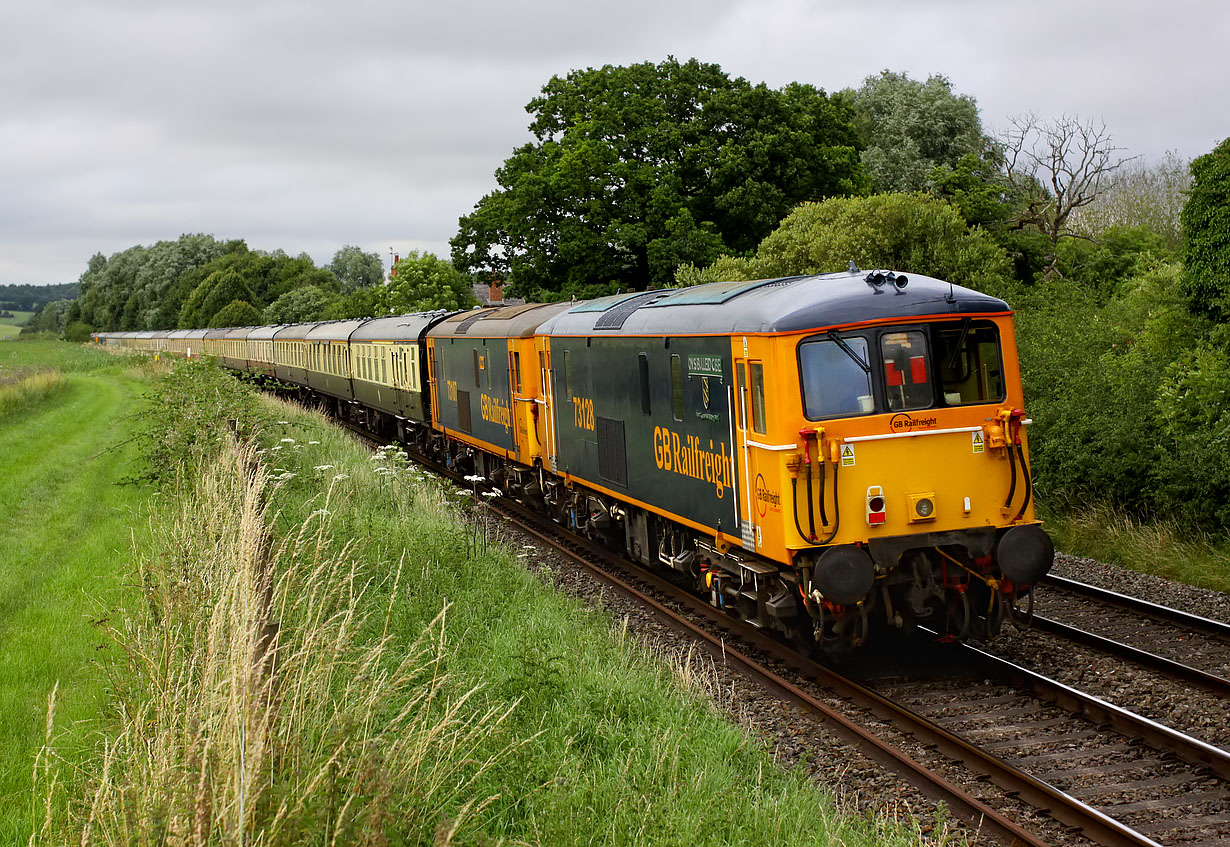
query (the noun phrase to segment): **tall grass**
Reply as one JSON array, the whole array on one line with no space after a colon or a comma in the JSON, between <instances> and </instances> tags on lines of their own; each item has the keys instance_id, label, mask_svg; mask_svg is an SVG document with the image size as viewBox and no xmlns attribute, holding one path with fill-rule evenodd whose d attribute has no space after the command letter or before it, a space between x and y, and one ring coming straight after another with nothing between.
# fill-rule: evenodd
<instances>
[{"instance_id":1,"label":"tall grass","mask_svg":"<svg viewBox=\"0 0 1230 847\"><path fill-rule=\"evenodd\" d=\"M52 396L64 386L65 380L63 373L55 368L36 368L0 368L0 419L47 399Z\"/></svg>"},{"instance_id":2,"label":"tall grass","mask_svg":"<svg viewBox=\"0 0 1230 847\"><path fill-rule=\"evenodd\" d=\"M371 601L376 592L396 598L402 568L389 572L386 586L363 577L349 546L330 537L328 497L298 531L277 542L270 530L270 479L250 448L225 445L173 520L159 530L158 554L142 559L138 572L146 604L127 613L112 634L126 656L126 676L114 680L118 726L103 742L97 764L78 782L68 816L59 814L61 793L69 789L56 773L49 744L34 771L45 797L43 819L31 844L217 844L386 843L393 831L446 845L489 800L473 789L502 753L488 742L511 707L475 708L469 690L456 690L443 668L446 652L441 634L446 613L442 610L409 647L390 650L389 616Z\"/></svg>"},{"instance_id":3,"label":"tall grass","mask_svg":"<svg viewBox=\"0 0 1230 847\"><path fill-rule=\"evenodd\" d=\"M1130 569L1174 579L1197 586L1230 593L1230 551L1223 540L1220 544L1191 526L1185 526L1177 520L1159 517L1143 521L1109 505L1098 503L1090 503L1068 510L1063 516L1047 517L1046 528L1055 537L1056 545L1067 552L1121 565Z\"/></svg>"}]
</instances>

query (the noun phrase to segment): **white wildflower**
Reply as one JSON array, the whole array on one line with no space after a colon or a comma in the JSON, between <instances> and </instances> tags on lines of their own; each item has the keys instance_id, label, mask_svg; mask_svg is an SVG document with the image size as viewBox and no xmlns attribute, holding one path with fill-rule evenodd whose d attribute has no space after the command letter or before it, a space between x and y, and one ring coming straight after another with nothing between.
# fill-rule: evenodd
<instances>
[{"instance_id":1,"label":"white wildflower","mask_svg":"<svg viewBox=\"0 0 1230 847\"><path fill-rule=\"evenodd\" d=\"M278 424L287 425L290 423L288 420L280 420L279 419Z\"/></svg>"},{"instance_id":2,"label":"white wildflower","mask_svg":"<svg viewBox=\"0 0 1230 847\"><path fill-rule=\"evenodd\" d=\"M321 464L323 465L314 466L314 470L319 472L331 469L333 469L334 466L330 464Z\"/></svg>"},{"instance_id":3,"label":"white wildflower","mask_svg":"<svg viewBox=\"0 0 1230 847\"><path fill-rule=\"evenodd\" d=\"M333 477L333 481L336 482L344 480L349 478L348 474L340 473Z\"/></svg>"},{"instance_id":4,"label":"white wildflower","mask_svg":"<svg viewBox=\"0 0 1230 847\"><path fill-rule=\"evenodd\" d=\"M288 443L292 444L295 443L295 439L288 437L284 437L280 439L281 443Z\"/></svg>"},{"instance_id":5,"label":"white wildflower","mask_svg":"<svg viewBox=\"0 0 1230 847\"><path fill-rule=\"evenodd\" d=\"M502 496L502 492L498 490L490 490L482 493L482 496L486 498L494 498Z\"/></svg>"},{"instance_id":6,"label":"white wildflower","mask_svg":"<svg viewBox=\"0 0 1230 847\"><path fill-rule=\"evenodd\" d=\"M466 475L465 480L467 481L475 483L484 481L485 478L481 475L476 474Z\"/></svg>"},{"instance_id":7,"label":"white wildflower","mask_svg":"<svg viewBox=\"0 0 1230 847\"><path fill-rule=\"evenodd\" d=\"M310 445L319 445L321 442L317 440L311 440L307 443Z\"/></svg>"}]
</instances>

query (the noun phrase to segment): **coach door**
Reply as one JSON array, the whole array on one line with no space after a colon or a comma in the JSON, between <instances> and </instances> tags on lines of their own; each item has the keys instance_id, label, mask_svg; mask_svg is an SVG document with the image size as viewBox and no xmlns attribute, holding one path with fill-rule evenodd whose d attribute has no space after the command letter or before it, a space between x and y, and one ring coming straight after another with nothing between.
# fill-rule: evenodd
<instances>
[{"instance_id":1,"label":"coach door","mask_svg":"<svg viewBox=\"0 0 1230 847\"><path fill-rule=\"evenodd\" d=\"M754 483L757 476L757 435L765 432L763 365L761 361L738 357L735 361L735 439L739 478L735 481L741 494L739 501L740 534L745 549L755 551L761 538Z\"/></svg>"},{"instance_id":2,"label":"coach door","mask_svg":"<svg viewBox=\"0 0 1230 847\"><path fill-rule=\"evenodd\" d=\"M538 351L538 363L540 371L540 385L541 395L536 401L539 412L536 421L536 425L539 442L543 446L546 457L545 465L550 470L554 470L556 465L556 437L554 415L553 386L549 341L545 338L541 337L535 340Z\"/></svg>"}]
</instances>

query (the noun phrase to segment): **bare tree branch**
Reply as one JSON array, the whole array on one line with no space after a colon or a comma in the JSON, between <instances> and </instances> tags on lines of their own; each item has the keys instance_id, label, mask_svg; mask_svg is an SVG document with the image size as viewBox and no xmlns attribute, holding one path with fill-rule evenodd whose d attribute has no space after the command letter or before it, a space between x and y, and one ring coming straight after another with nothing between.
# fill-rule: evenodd
<instances>
[{"instance_id":1,"label":"bare tree branch","mask_svg":"<svg viewBox=\"0 0 1230 847\"><path fill-rule=\"evenodd\" d=\"M1014 117L1000 140L1004 149L1005 174L1009 184L1025 202L1016 222L1016 228L1035 227L1045 235L1054 247L1060 239L1078 235L1067 224L1075 210L1093 203L1106 187L1112 174L1132 159L1116 156L1123 148L1115 146L1104 122L1085 121L1076 116L1066 115L1051 121L1041 121L1034 113ZM1052 255L1048 272L1054 272L1054 259Z\"/></svg>"}]
</instances>

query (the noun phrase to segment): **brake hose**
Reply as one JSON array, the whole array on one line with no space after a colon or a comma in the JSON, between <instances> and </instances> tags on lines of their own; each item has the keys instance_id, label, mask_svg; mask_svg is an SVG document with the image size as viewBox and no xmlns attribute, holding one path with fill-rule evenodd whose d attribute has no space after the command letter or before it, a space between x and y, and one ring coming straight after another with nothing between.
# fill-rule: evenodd
<instances>
[{"instance_id":1,"label":"brake hose","mask_svg":"<svg viewBox=\"0 0 1230 847\"><path fill-rule=\"evenodd\" d=\"M804 532L800 522L797 505L797 477L792 478L792 510L797 531L800 536L820 546L830 543L836 535L840 522L839 502L837 492L838 465L834 464L834 521L833 528L825 539L821 541L817 540L814 532L810 535ZM821 489L820 493L822 517L826 524L824 501L826 492L824 484L824 462L821 461Z\"/></svg>"},{"instance_id":2,"label":"brake hose","mask_svg":"<svg viewBox=\"0 0 1230 847\"><path fill-rule=\"evenodd\" d=\"M837 487L839 463L834 463L834 522L832 530L824 540L816 543L821 546L829 544L835 537L838 531L840 523L840 517L838 491ZM822 506L825 495L825 491L822 487L821 494L821 500Z\"/></svg>"},{"instance_id":3,"label":"brake hose","mask_svg":"<svg viewBox=\"0 0 1230 847\"><path fill-rule=\"evenodd\" d=\"M1020 460L1023 475L1025 482L1025 495L1021 506L1017 514L1017 519L1022 518L1031 500L1032 492L1032 487L1031 474L1024 455L1022 442L1018 441L1016 445L1017 453Z\"/></svg>"},{"instance_id":4,"label":"brake hose","mask_svg":"<svg viewBox=\"0 0 1230 847\"><path fill-rule=\"evenodd\" d=\"M1007 444L1007 451L1008 457L1010 464L1011 478L1010 489L1003 507L1005 509L1009 508L1014 496L1017 483L1017 474L1015 460L1011 444Z\"/></svg>"}]
</instances>

